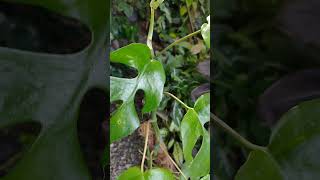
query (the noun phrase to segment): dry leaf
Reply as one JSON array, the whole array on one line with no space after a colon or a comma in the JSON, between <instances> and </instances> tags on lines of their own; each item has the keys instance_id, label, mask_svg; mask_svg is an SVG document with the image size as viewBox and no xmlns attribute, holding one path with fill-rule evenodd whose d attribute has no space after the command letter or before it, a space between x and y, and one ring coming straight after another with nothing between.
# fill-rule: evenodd
<instances>
[{"instance_id":1,"label":"dry leaf","mask_svg":"<svg viewBox=\"0 0 320 180\"><path fill-rule=\"evenodd\" d=\"M149 131L148 144L149 149L152 150L154 149L154 146L156 142L155 134L154 134L150 121L145 121L147 122L142 123L139 129L139 134L143 137L145 138L146 137L147 127L149 127Z\"/></svg>"}]
</instances>

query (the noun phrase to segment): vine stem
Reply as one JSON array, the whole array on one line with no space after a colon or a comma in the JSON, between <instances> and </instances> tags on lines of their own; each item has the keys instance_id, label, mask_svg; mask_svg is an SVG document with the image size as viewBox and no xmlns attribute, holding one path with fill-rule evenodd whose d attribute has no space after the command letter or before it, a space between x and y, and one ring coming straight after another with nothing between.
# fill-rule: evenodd
<instances>
[{"instance_id":1,"label":"vine stem","mask_svg":"<svg viewBox=\"0 0 320 180\"><path fill-rule=\"evenodd\" d=\"M212 113L210 115L213 120L213 122L225 131L232 136L242 144L242 145L251 150L261 150L266 152L267 150L267 148L262 146L257 145L252 143L243 137L234 130L229 126L222 120L218 117Z\"/></svg>"},{"instance_id":2,"label":"vine stem","mask_svg":"<svg viewBox=\"0 0 320 180\"><path fill-rule=\"evenodd\" d=\"M192 109L192 108L188 106L178 98L172 94L168 92L164 92L164 94L169 96L176 100L178 102L185 108L188 109L186 110Z\"/></svg>"},{"instance_id":3,"label":"vine stem","mask_svg":"<svg viewBox=\"0 0 320 180\"><path fill-rule=\"evenodd\" d=\"M156 55L158 55L162 54L168 50L169 49L183 41L187 40L187 39L192 37L202 32L200 31L202 30L197 30L199 31L196 31L181 38L175 41L168 46L160 52Z\"/></svg>"},{"instance_id":4,"label":"vine stem","mask_svg":"<svg viewBox=\"0 0 320 180\"><path fill-rule=\"evenodd\" d=\"M147 45L150 49L152 53L152 56L154 56L154 53L152 44L152 40L154 28L154 24L155 10L152 4L154 1L152 0L150 4L150 21L148 34L147 39Z\"/></svg>"},{"instance_id":5,"label":"vine stem","mask_svg":"<svg viewBox=\"0 0 320 180\"><path fill-rule=\"evenodd\" d=\"M148 142L149 133L150 123L147 123L146 137L145 140L144 149L143 156L141 164L141 172L144 172L144 164L146 156L146 154Z\"/></svg>"}]
</instances>

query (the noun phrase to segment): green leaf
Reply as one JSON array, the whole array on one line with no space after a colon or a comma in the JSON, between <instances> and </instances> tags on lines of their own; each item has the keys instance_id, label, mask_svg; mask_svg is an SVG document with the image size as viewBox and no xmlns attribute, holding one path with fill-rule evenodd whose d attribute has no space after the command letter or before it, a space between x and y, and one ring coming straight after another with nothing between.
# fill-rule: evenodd
<instances>
[{"instance_id":1,"label":"green leaf","mask_svg":"<svg viewBox=\"0 0 320 180\"><path fill-rule=\"evenodd\" d=\"M42 7L65 16L74 18L87 25L91 31L92 35L91 43L84 49L74 54L52 54L13 49L0 47L0 129L9 126L32 120L41 123L41 132L30 148L24 153L22 158L15 165L6 175L0 178L2 180L36 180L40 179L71 180L88 180L92 179L85 161L78 141L77 128L77 123L80 104L87 91L94 88L98 88L102 90L107 94L108 90L107 71L107 64L104 53L107 32L109 2L97 0L76 0L72 1L58 0L16 0L13 2L28 4Z\"/></svg>"},{"instance_id":2,"label":"green leaf","mask_svg":"<svg viewBox=\"0 0 320 180\"><path fill-rule=\"evenodd\" d=\"M252 151L249 155L247 162L241 167L236 176L236 179L240 179L253 180L261 179L263 176L263 179L276 180L282 180L282 175L277 163L275 162L270 154L266 152L258 150Z\"/></svg>"},{"instance_id":3,"label":"green leaf","mask_svg":"<svg viewBox=\"0 0 320 180\"><path fill-rule=\"evenodd\" d=\"M201 33L206 45L207 45L208 48L210 48L210 16L208 16L207 19L208 23L204 23L201 27Z\"/></svg>"},{"instance_id":4,"label":"green leaf","mask_svg":"<svg viewBox=\"0 0 320 180\"><path fill-rule=\"evenodd\" d=\"M194 0L186 0L186 3L188 8L192 5L193 1Z\"/></svg>"},{"instance_id":5,"label":"green leaf","mask_svg":"<svg viewBox=\"0 0 320 180\"><path fill-rule=\"evenodd\" d=\"M210 180L210 175L209 174L207 175L206 176L201 178L200 180ZM215 179L215 178L214 177L214 179Z\"/></svg>"},{"instance_id":6,"label":"green leaf","mask_svg":"<svg viewBox=\"0 0 320 180\"><path fill-rule=\"evenodd\" d=\"M268 152L255 151L251 152L247 161L241 168L236 176L236 180L250 180L250 176L254 179L268 180L266 179L284 180L288 179L293 180L312 180L320 178L320 164L319 160L320 140L320 121L319 117L320 111L320 99L317 100L307 101L293 108L283 116L273 131L268 148Z\"/></svg>"},{"instance_id":7,"label":"green leaf","mask_svg":"<svg viewBox=\"0 0 320 180\"><path fill-rule=\"evenodd\" d=\"M117 6L119 10L119 11L123 11L128 18L132 16L133 12L133 7L126 2L122 1L121 2L120 0L119 5L117 5Z\"/></svg>"},{"instance_id":8,"label":"green leaf","mask_svg":"<svg viewBox=\"0 0 320 180\"><path fill-rule=\"evenodd\" d=\"M197 112L202 125L209 121L210 113L210 105L209 107L210 101L210 95L211 94L207 93L198 98L195 104L194 108L196 112Z\"/></svg>"},{"instance_id":9,"label":"green leaf","mask_svg":"<svg viewBox=\"0 0 320 180\"><path fill-rule=\"evenodd\" d=\"M197 178L205 176L209 173L210 169L210 137L208 131L205 129L204 124L209 121L209 113L206 111L210 109L210 94L207 93L203 95L196 101L194 109L189 109L185 115L181 123L181 134L185 163L183 169L184 173L189 177L193 178ZM192 153L197 141L201 136L202 138L201 146L195 157L193 159ZM201 114L201 120L199 114Z\"/></svg>"},{"instance_id":10,"label":"green leaf","mask_svg":"<svg viewBox=\"0 0 320 180\"><path fill-rule=\"evenodd\" d=\"M179 131L180 123L182 119L184 114L183 110L178 102L174 101L172 107L172 111L170 115L172 118L172 120L170 128L172 128L171 130Z\"/></svg>"},{"instance_id":11,"label":"green leaf","mask_svg":"<svg viewBox=\"0 0 320 180\"><path fill-rule=\"evenodd\" d=\"M171 172L165 169L159 168L152 169L145 172L141 172L141 170L137 167L131 167L122 173L117 179L118 180L174 180L174 177Z\"/></svg>"},{"instance_id":12,"label":"green leaf","mask_svg":"<svg viewBox=\"0 0 320 180\"><path fill-rule=\"evenodd\" d=\"M175 161L180 167L183 163L183 153L182 149L180 145L181 144L177 142L174 144L173 157Z\"/></svg>"},{"instance_id":13,"label":"green leaf","mask_svg":"<svg viewBox=\"0 0 320 180\"><path fill-rule=\"evenodd\" d=\"M128 135L138 128L140 123L134 104L134 99L136 92L140 89L144 91L145 95L145 101L142 113L150 112L157 109L162 98L163 91L165 80L165 73L162 64L158 61L151 59L151 50L144 44L136 44L131 44L115 51L110 54L110 61L113 62L125 64L138 70L138 76L134 78L130 79L114 77L110 77L111 84L110 85L110 103L121 99L122 103L112 115L110 125L110 141L111 143Z\"/></svg>"}]
</instances>

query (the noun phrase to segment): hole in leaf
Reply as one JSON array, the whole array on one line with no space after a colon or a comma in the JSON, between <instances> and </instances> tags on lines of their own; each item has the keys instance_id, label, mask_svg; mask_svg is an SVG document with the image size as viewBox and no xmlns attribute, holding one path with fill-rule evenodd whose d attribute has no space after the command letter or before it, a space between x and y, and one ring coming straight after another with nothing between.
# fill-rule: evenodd
<instances>
[{"instance_id":1,"label":"hole in leaf","mask_svg":"<svg viewBox=\"0 0 320 180\"><path fill-rule=\"evenodd\" d=\"M192 151L192 155L194 159L197 154L201 146L203 137L201 135L197 140L194 147Z\"/></svg>"},{"instance_id":2,"label":"hole in leaf","mask_svg":"<svg viewBox=\"0 0 320 180\"><path fill-rule=\"evenodd\" d=\"M98 180L103 179L104 172L103 171L101 161L103 158L103 154L104 150L108 143L107 130L105 122L107 118L107 102L108 102L106 94L102 91L97 89L93 89L86 93L84 97L80 106L80 110L78 124L78 136L82 151L84 154L85 159L93 179Z\"/></svg>"},{"instance_id":3,"label":"hole in leaf","mask_svg":"<svg viewBox=\"0 0 320 180\"><path fill-rule=\"evenodd\" d=\"M138 75L138 71L134 68L131 67L124 64L118 63L110 63L111 75L111 76L123 78L134 78Z\"/></svg>"},{"instance_id":4,"label":"hole in leaf","mask_svg":"<svg viewBox=\"0 0 320 180\"><path fill-rule=\"evenodd\" d=\"M139 117L140 120L141 118L141 123L149 119L150 117L146 114L142 115L142 110L144 105L144 101L145 95L144 91L139 89L136 93L134 103L135 101L135 108Z\"/></svg>"},{"instance_id":5,"label":"hole in leaf","mask_svg":"<svg viewBox=\"0 0 320 180\"><path fill-rule=\"evenodd\" d=\"M36 52L60 54L66 54L78 52L80 51L89 45L91 41L91 33L88 27L76 19L60 15L54 12L42 7L30 5L5 2L0 2L0 46L4 47Z\"/></svg>"},{"instance_id":6,"label":"hole in leaf","mask_svg":"<svg viewBox=\"0 0 320 180\"><path fill-rule=\"evenodd\" d=\"M23 156L23 155L29 148L34 142L37 138L41 130L41 124L37 122L29 121L30 122L25 122L3 128L0 129L0 177L6 175L16 164Z\"/></svg>"},{"instance_id":7,"label":"hole in leaf","mask_svg":"<svg viewBox=\"0 0 320 180\"><path fill-rule=\"evenodd\" d=\"M210 122L209 121L204 124L204 128L208 131L210 126Z\"/></svg>"}]
</instances>

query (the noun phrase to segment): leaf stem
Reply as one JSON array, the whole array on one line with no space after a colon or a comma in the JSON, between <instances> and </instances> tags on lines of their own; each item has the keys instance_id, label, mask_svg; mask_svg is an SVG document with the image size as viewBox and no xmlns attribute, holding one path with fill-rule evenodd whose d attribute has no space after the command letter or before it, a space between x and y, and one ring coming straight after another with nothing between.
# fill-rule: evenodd
<instances>
[{"instance_id":1,"label":"leaf stem","mask_svg":"<svg viewBox=\"0 0 320 180\"><path fill-rule=\"evenodd\" d=\"M147 39L147 45L150 49L152 53L153 57L154 55L153 47L152 45L152 41L154 26L154 15L155 11L151 5L150 10L151 13L150 18L150 22L148 34Z\"/></svg>"},{"instance_id":2,"label":"leaf stem","mask_svg":"<svg viewBox=\"0 0 320 180\"><path fill-rule=\"evenodd\" d=\"M188 106L178 98L172 94L168 92L164 92L164 94L169 96L173 98L178 102L185 108L188 109L186 110L192 109L192 108Z\"/></svg>"},{"instance_id":3,"label":"leaf stem","mask_svg":"<svg viewBox=\"0 0 320 180\"><path fill-rule=\"evenodd\" d=\"M157 117L156 111L153 111L152 114L152 123L156 136L157 140L159 143L160 147L165 154L167 156L184 178L187 180L186 176L184 174L179 167L174 161L169 154L164 146L165 146L162 139L159 128L157 123L157 119L156 115Z\"/></svg>"},{"instance_id":4,"label":"leaf stem","mask_svg":"<svg viewBox=\"0 0 320 180\"><path fill-rule=\"evenodd\" d=\"M217 125L225 131L232 136L242 144L242 145L251 150L258 150L267 151L267 148L262 146L257 145L252 143L243 137L234 130L229 126L222 120L218 117L212 113L210 115L213 120L213 123Z\"/></svg>"},{"instance_id":5,"label":"leaf stem","mask_svg":"<svg viewBox=\"0 0 320 180\"><path fill-rule=\"evenodd\" d=\"M144 163L145 161L147 148L149 135L150 123L147 123L146 136L145 140L144 149L143 156L141 164L141 172L144 172Z\"/></svg>"},{"instance_id":6,"label":"leaf stem","mask_svg":"<svg viewBox=\"0 0 320 180\"><path fill-rule=\"evenodd\" d=\"M158 55L162 54L168 50L169 49L183 41L185 41L185 40L198 34L201 33L201 30L197 30L199 31L196 31L181 38L175 41L168 46L160 52L156 55Z\"/></svg>"}]
</instances>

